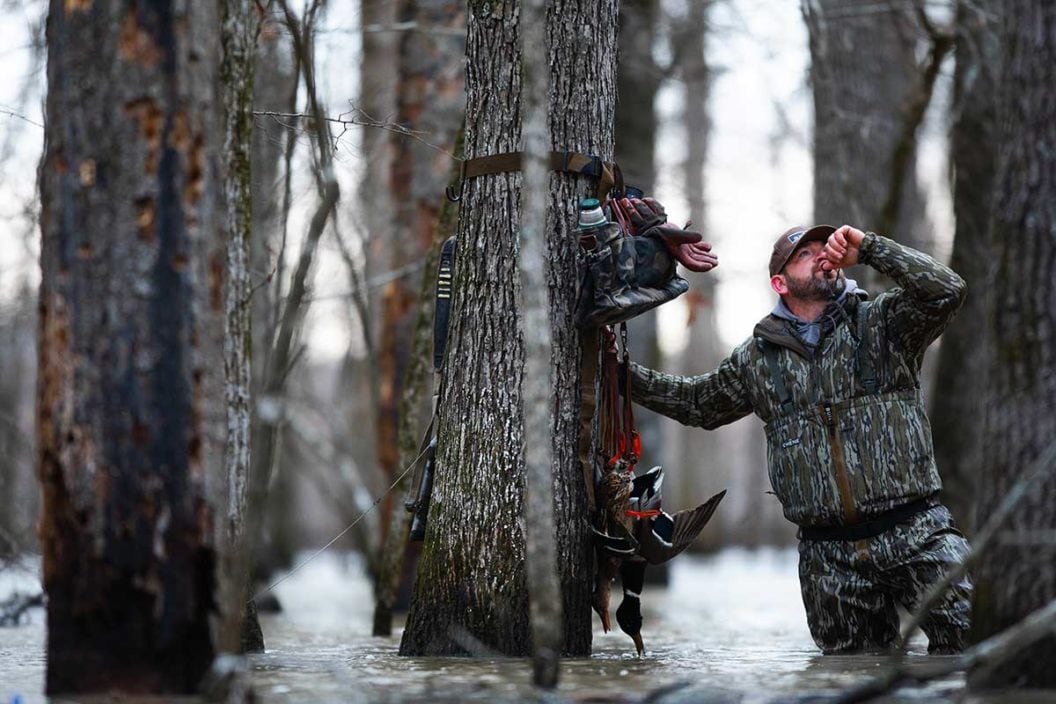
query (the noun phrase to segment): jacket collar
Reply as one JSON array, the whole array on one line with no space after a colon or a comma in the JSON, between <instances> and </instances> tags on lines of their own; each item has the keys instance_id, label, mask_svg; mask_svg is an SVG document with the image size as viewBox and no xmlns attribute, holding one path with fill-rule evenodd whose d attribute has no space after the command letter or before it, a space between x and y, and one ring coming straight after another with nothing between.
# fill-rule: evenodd
<instances>
[{"instance_id":1,"label":"jacket collar","mask_svg":"<svg viewBox=\"0 0 1056 704\"><path fill-rule=\"evenodd\" d=\"M779 305L772 312L757 323L753 331L753 336L782 347L788 348L806 359L812 359L816 348L805 343L801 336L795 333L798 319L789 312L785 314L787 307L779 300ZM853 281L848 281L850 292L844 294L830 304L816 323L821 326L820 340L828 335L845 320L852 319L860 301L867 299L867 293L855 285Z\"/></svg>"}]
</instances>

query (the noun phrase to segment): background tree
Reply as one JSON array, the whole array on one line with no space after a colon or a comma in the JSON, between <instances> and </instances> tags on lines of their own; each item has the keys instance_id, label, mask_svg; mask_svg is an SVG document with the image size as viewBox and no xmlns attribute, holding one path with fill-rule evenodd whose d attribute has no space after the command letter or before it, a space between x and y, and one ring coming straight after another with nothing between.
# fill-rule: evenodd
<instances>
[{"instance_id":1,"label":"background tree","mask_svg":"<svg viewBox=\"0 0 1056 704\"><path fill-rule=\"evenodd\" d=\"M406 0L400 14L401 25L411 28L401 33L398 60L397 121L401 127L422 135L419 140L402 133L387 132L393 157L389 174L389 194L395 207L389 215L391 235L374 249L384 248L394 271L428 262L424 277L435 284L435 248L452 231L438 231L442 208L446 207L444 192L451 175L451 157L464 113L464 88L465 4L451 0ZM429 408L429 375L425 373L430 356L430 320L419 315L425 302L420 296L433 296L433 286L418 287L416 277L399 276L386 283L382 293L378 367L380 386L377 411L377 454L381 472L391 481L417 455L417 445ZM378 547L376 634L386 634L391 628L391 613L397 591L390 586L403 572L403 561L385 551L405 552L409 514L396 504L406 492L406 482L384 504ZM423 347L417 347L415 335L424 334ZM454 222L455 210L444 224L449 228ZM410 355L424 351L424 357L414 360ZM398 531L389 542L389 529Z\"/></svg>"},{"instance_id":2,"label":"background tree","mask_svg":"<svg viewBox=\"0 0 1056 704\"><path fill-rule=\"evenodd\" d=\"M1055 93L1051 67L1056 64L1056 7L1042 0L1001 5L999 38L1003 57L998 85L998 135L996 185L990 277L994 306L990 319L991 372L982 460L986 472L980 481L978 517L982 523L1024 470L1052 443L1056 433L1056 303L1052 281L1052 263L1056 258L1056 125L1050 117ZM973 632L978 640L998 632L1056 598L1056 475L1050 474L1044 484L1029 496L1009 520L998 549L988 550L975 574L976 588L973 603ZM969 682L976 687L1022 686L1056 687L1051 655L1056 649L1056 638L1051 636L1003 667L975 673Z\"/></svg>"},{"instance_id":3,"label":"background tree","mask_svg":"<svg viewBox=\"0 0 1056 704\"><path fill-rule=\"evenodd\" d=\"M53 2L48 23L48 82L46 147L41 166L42 226L38 400L38 466L44 494L41 533L44 583L48 594L47 690L48 694L113 690L191 693L214 656L209 620L214 601L213 493L220 478L224 422L221 353L224 263L217 159L221 129L216 100L220 21L214 3Z\"/></svg>"},{"instance_id":4,"label":"background tree","mask_svg":"<svg viewBox=\"0 0 1056 704\"><path fill-rule=\"evenodd\" d=\"M654 57L661 14L658 0L624 0L619 6L617 89L618 99L614 125L615 158L623 173L626 183L640 188L650 196L656 196L656 136L659 127L655 102L658 91L666 76ZM655 311L649 311L628 322L632 359L653 368L662 367ZM637 407L635 411L635 420L647 461L656 464L666 464L665 449L662 432L664 419L646 408ZM666 570L650 569L646 575L666 574Z\"/></svg>"},{"instance_id":5,"label":"background tree","mask_svg":"<svg viewBox=\"0 0 1056 704\"><path fill-rule=\"evenodd\" d=\"M437 471L427 533L400 653L407 655L479 652L484 648L507 654L528 654L531 642L524 563L525 540L519 519L523 508L524 474L520 378L524 361L523 343L517 329L516 280L518 209L521 176L516 172L474 178L464 183L451 334L440 417ZM591 633L590 586L592 563L585 521L585 489L578 460L580 338L573 322L577 245L572 233L577 199L594 185L567 174L554 174L550 181L546 250L549 261L553 435L554 497L558 558L563 596L565 653L589 654ZM550 131L553 147L611 158L615 87L617 3L608 1L585 8L560 0L549 6L547 20L551 62ZM469 7L467 45L465 156L469 158L521 149L520 99L521 83L517 4L473 3ZM592 41L582 41L587 27Z\"/></svg>"},{"instance_id":6,"label":"background tree","mask_svg":"<svg viewBox=\"0 0 1056 704\"><path fill-rule=\"evenodd\" d=\"M942 337L931 403L931 418L937 463L943 479L943 498L962 530L973 531L977 481L986 471L982 464L983 414L979 412L978 397L987 388L987 272L992 254L990 232L996 163L997 116L996 75L1001 65L994 6L965 0L958 3L956 14L956 60L950 152L956 230L950 266L968 282L968 294L965 304Z\"/></svg>"},{"instance_id":7,"label":"background tree","mask_svg":"<svg viewBox=\"0 0 1056 704\"><path fill-rule=\"evenodd\" d=\"M810 35L811 69L810 75L814 99L814 219L818 222L850 223L886 234L920 250L930 251L933 245L925 208L925 199L916 175L916 134L932 95L935 77L950 43L931 26L921 5L913 3L876 3L869 0L804 0L803 7ZM863 267L856 275L868 290L873 280L872 271ZM917 60L922 48L931 47L924 63Z\"/></svg>"}]
</instances>

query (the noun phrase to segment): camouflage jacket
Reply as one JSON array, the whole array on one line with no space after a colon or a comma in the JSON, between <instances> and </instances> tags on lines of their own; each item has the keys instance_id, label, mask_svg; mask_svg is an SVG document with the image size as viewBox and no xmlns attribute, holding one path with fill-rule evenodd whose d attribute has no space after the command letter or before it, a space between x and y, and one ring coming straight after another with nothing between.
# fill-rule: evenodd
<instances>
[{"instance_id":1,"label":"camouflage jacket","mask_svg":"<svg viewBox=\"0 0 1056 704\"><path fill-rule=\"evenodd\" d=\"M807 347L791 332L791 323L770 314L756 326L752 337L737 347L714 371L698 376L682 377L663 374L632 363L632 396L636 402L687 425L712 429L755 412L766 424L770 481L788 519L800 525L843 525L856 523L903 503L932 494L942 488L934 460L931 432L920 388L919 372L924 351L939 335L963 301L966 283L954 272L928 256L873 233L865 235L858 260L893 279L898 286L867 302L853 294L826 310L822 336L815 349Z\"/></svg>"}]
</instances>

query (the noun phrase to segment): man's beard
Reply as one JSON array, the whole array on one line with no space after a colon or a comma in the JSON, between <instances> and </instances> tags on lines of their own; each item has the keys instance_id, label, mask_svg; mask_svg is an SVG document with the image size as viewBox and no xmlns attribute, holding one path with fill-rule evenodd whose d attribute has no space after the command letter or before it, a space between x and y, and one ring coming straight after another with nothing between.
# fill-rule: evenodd
<instances>
[{"instance_id":1,"label":"man's beard","mask_svg":"<svg viewBox=\"0 0 1056 704\"><path fill-rule=\"evenodd\" d=\"M826 301L837 297L844 289L846 285L846 280L842 270L837 270L834 277L823 276L819 277L812 272L811 276L803 279L796 279L786 276L786 283L790 297L808 301Z\"/></svg>"}]
</instances>

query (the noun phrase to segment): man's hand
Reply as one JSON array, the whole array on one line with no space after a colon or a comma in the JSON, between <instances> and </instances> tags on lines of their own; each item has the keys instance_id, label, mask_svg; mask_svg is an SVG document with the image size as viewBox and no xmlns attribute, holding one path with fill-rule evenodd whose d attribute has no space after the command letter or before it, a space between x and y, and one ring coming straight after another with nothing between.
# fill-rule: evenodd
<instances>
[{"instance_id":1,"label":"man's hand","mask_svg":"<svg viewBox=\"0 0 1056 704\"><path fill-rule=\"evenodd\" d=\"M860 247L865 233L848 225L843 225L830 235L824 247L824 252L826 259L821 265L822 270L827 271L852 266L858 264Z\"/></svg>"}]
</instances>

